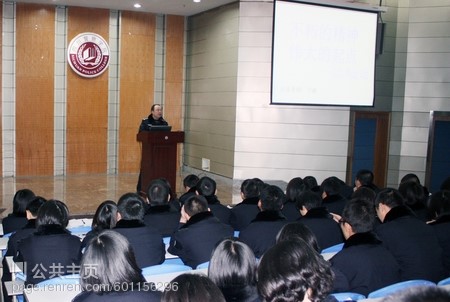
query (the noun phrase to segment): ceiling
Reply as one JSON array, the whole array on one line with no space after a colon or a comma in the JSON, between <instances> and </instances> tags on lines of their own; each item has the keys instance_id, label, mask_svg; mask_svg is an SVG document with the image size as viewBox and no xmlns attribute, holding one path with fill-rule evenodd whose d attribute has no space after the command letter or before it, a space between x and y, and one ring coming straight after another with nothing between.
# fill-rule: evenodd
<instances>
[{"instance_id":1,"label":"ceiling","mask_svg":"<svg viewBox=\"0 0 450 302\"><path fill-rule=\"evenodd\" d=\"M21 2L67 6L77 6L97 8L103 8L119 10L138 11L176 15L188 16L200 13L232 2L236 2L238 0L203 0L199 3L194 3L193 0L12 0L15 2ZM139 3L143 6L139 9L137 9L132 6L136 3Z\"/></svg>"}]
</instances>

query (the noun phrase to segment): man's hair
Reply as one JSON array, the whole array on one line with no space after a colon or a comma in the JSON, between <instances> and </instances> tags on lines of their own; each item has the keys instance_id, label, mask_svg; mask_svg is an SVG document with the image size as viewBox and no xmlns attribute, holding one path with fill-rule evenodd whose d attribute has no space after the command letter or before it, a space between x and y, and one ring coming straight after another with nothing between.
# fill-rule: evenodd
<instances>
[{"instance_id":1,"label":"man's hair","mask_svg":"<svg viewBox=\"0 0 450 302\"><path fill-rule=\"evenodd\" d=\"M299 177L295 177L290 180L287 185L286 190L286 198L288 202L292 202L295 203L296 198L304 191L305 191L305 184L302 178Z\"/></svg>"},{"instance_id":2,"label":"man's hair","mask_svg":"<svg viewBox=\"0 0 450 302\"><path fill-rule=\"evenodd\" d=\"M111 200L106 200L99 205L94 215L92 223L92 229L98 231L105 229L111 229L115 227L117 222L117 213L118 209L116 203Z\"/></svg>"},{"instance_id":3,"label":"man's hair","mask_svg":"<svg viewBox=\"0 0 450 302\"><path fill-rule=\"evenodd\" d=\"M356 175L356 180L357 180L364 186L369 186L373 184L374 176L373 172L369 170L365 169L362 169L358 171Z\"/></svg>"},{"instance_id":4,"label":"man's hair","mask_svg":"<svg viewBox=\"0 0 450 302\"><path fill-rule=\"evenodd\" d=\"M378 207L380 203L381 203L387 206L392 209L393 208L397 206L401 206L405 204L403 198L400 193L396 189L390 188L386 188L377 193L374 204L376 208L377 207Z\"/></svg>"},{"instance_id":5,"label":"man's hair","mask_svg":"<svg viewBox=\"0 0 450 302\"><path fill-rule=\"evenodd\" d=\"M308 190L300 194L296 199L296 207L301 210L303 206L308 210L322 206L322 199L320 195L316 193L309 190Z\"/></svg>"},{"instance_id":6,"label":"man's hair","mask_svg":"<svg viewBox=\"0 0 450 302\"><path fill-rule=\"evenodd\" d=\"M48 225L57 225L63 228L67 227L69 219L69 211L67 205L62 202L58 200L50 200L43 203L39 209L37 214L36 225L37 229L41 229L41 226Z\"/></svg>"},{"instance_id":7,"label":"man's hair","mask_svg":"<svg viewBox=\"0 0 450 302\"><path fill-rule=\"evenodd\" d=\"M411 181L420 184L420 181L417 175L413 173L409 173L405 175L404 175L401 180L400 183L409 182Z\"/></svg>"},{"instance_id":8,"label":"man's hair","mask_svg":"<svg viewBox=\"0 0 450 302\"><path fill-rule=\"evenodd\" d=\"M24 215L26 212L26 207L30 201L34 199L35 195L33 191L29 189L21 189L16 192L13 198L13 213L15 214L19 214Z\"/></svg>"},{"instance_id":9,"label":"man's hair","mask_svg":"<svg viewBox=\"0 0 450 302\"><path fill-rule=\"evenodd\" d=\"M259 185L257 181L254 179L247 179L242 182L240 190L243 194L245 199L246 198L250 198L259 197L260 193L259 189Z\"/></svg>"},{"instance_id":10,"label":"man's hair","mask_svg":"<svg viewBox=\"0 0 450 302\"><path fill-rule=\"evenodd\" d=\"M373 204L363 200L350 200L346 205L342 213L342 220L343 220L350 224L352 228L355 233L363 233L368 232L373 230L374 226L376 213L374 209Z\"/></svg>"},{"instance_id":11,"label":"man's hair","mask_svg":"<svg viewBox=\"0 0 450 302\"><path fill-rule=\"evenodd\" d=\"M162 302L198 301L203 301L226 302L226 301L220 289L215 285L211 279L206 276L201 274L185 273L177 276L166 286L161 299Z\"/></svg>"},{"instance_id":12,"label":"man's hair","mask_svg":"<svg viewBox=\"0 0 450 302\"><path fill-rule=\"evenodd\" d=\"M141 196L135 193L126 193L119 198L118 205L118 210L123 220L138 220L142 221L144 217L145 212L144 207L144 201Z\"/></svg>"},{"instance_id":13,"label":"man's hair","mask_svg":"<svg viewBox=\"0 0 450 302\"><path fill-rule=\"evenodd\" d=\"M307 176L303 178L303 181L306 187L306 189L313 189L313 188L318 186L318 184L316 178L313 176Z\"/></svg>"},{"instance_id":14,"label":"man's hair","mask_svg":"<svg viewBox=\"0 0 450 302\"><path fill-rule=\"evenodd\" d=\"M401 183L398 189L400 194L401 194L404 199L405 203L409 206L423 205L424 206L426 205L427 195L426 197L425 191L422 185L413 181L409 181Z\"/></svg>"},{"instance_id":15,"label":"man's hair","mask_svg":"<svg viewBox=\"0 0 450 302\"><path fill-rule=\"evenodd\" d=\"M341 182L337 177L333 176L325 179L321 184L321 190L327 194L328 196L337 195L340 193L341 186Z\"/></svg>"},{"instance_id":16,"label":"man's hair","mask_svg":"<svg viewBox=\"0 0 450 302\"><path fill-rule=\"evenodd\" d=\"M30 212L30 213L33 217L37 217L38 211L41 206L47 201L46 199L40 196L38 196L31 200L26 207L26 210Z\"/></svg>"},{"instance_id":17,"label":"man's hair","mask_svg":"<svg viewBox=\"0 0 450 302\"><path fill-rule=\"evenodd\" d=\"M147 197L149 200L151 206L162 205L167 204L170 194L170 189L166 182L160 179L156 179L151 182L148 188L147 193Z\"/></svg>"},{"instance_id":18,"label":"man's hair","mask_svg":"<svg viewBox=\"0 0 450 302\"><path fill-rule=\"evenodd\" d=\"M197 175L193 174L188 174L183 180L183 185L185 188L190 187L188 188L193 188L197 183L198 182L199 178Z\"/></svg>"},{"instance_id":19,"label":"man's hair","mask_svg":"<svg viewBox=\"0 0 450 302\"><path fill-rule=\"evenodd\" d=\"M361 187L352 193L351 198L352 199L359 200L363 200L368 201L373 204L376 196L376 192L371 188L367 187Z\"/></svg>"},{"instance_id":20,"label":"man's hair","mask_svg":"<svg viewBox=\"0 0 450 302\"><path fill-rule=\"evenodd\" d=\"M205 176L201 178L200 178L196 185L196 191L197 191L199 195L205 196L207 197L215 195L216 189L216 183L212 178Z\"/></svg>"},{"instance_id":21,"label":"man's hair","mask_svg":"<svg viewBox=\"0 0 450 302\"><path fill-rule=\"evenodd\" d=\"M191 217L196 214L209 211L208 210L208 203L205 197L200 195L193 195L195 196L191 196L188 200L185 201L183 208L184 206L184 211Z\"/></svg>"},{"instance_id":22,"label":"man's hair","mask_svg":"<svg viewBox=\"0 0 450 302\"><path fill-rule=\"evenodd\" d=\"M151 112L153 112L156 106L160 106L161 108L163 107L159 104L153 104L151 107Z\"/></svg>"},{"instance_id":23,"label":"man's hair","mask_svg":"<svg viewBox=\"0 0 450 302\"><path fill-rule=\"evenodd\" d=\"M317 252L320 253L321 249L320 248L316 237L309 227L302 223L296 222L291 222L286 224L281 228L276 237L276 243L283 241L290 240L302 239L311 247Z\"/></svg>"},{"instance_id":24,"label":"man's hair","mask_svg":"<svg viewBox=\"0 0 450 302\"><path fill-rule=\"evenodd\" d=\"M282 208L286 200L286 197L283 191L277 186L273 185L269 185L261 191L260 199L261 203L261 210L264 211L280 211Z\"/></svg>"}]
</instances>

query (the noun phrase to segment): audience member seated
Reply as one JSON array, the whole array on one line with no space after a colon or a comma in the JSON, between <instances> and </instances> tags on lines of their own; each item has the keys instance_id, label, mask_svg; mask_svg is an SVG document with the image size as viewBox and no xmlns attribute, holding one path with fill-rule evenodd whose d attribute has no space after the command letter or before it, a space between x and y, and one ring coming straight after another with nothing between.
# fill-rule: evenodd
<instances>
[{"instance_id":1,"label":"audience member seated","mask_svg":"<svg viewBox=\"0 0 450 302\"><path fill-rule=\"evenodd\" d=\"M158 229L162 236L165 237L171 236L178 227L181 215L179 211L171 207L169 203L170 197L170 189L164 181L158 179L151 182L147 191L147 197L149 202L144 219L145 224L154 228Z\"/></svg>"},{"instance_id":2,"label":"audience member seated","mask_svg":"<svg viewBox=\"0 0 450 302\"><path fill-rule=\"evenodd\" d=\"M250 248L244 243L235 238L229 238L220 242L214 250L212 254L208 269L208 276L221 290L227 302L237 301L244 302L253 302L260 301L257 291L256 282L256 272L257 262L254 254Z\"/></svg>"},{"instance_id":3,"label":"audience member seated","mask_svg":"<svg viewBox=\"0 0 450 302\"><path fill-rule=\"evenodd\" d=\"M337 301L335 298L329 295L333 288L333 274L329 263L322 258L307 243L300 239L294 239L279 242L265 253L261 260L257 270L258 282L257 287L262 300L266 302L285 301L311 301L315 302L324 301Z\"/></svg>"},{"instance_id":4,"label":"audience member seated","mask_svg":"<svg viewBox=\"0 0 450 302\"><path fill-rule=\"evenodd\" d=\"M409 173L405 175L401 178L400 185L406 182L414 182L422 186L425 195L428 196L430 195L430 193L427 187L423 186L422 185L420 181L420 180L416 174L412 173Z\"/></svg>"},{"instance_id":5,"label":"audience member seated","mask_svg":"<svg viewBox=\"0 0 450 302\"><path fill-rule=\"evenodd\" d=\"M155 290L154 285L146 282L137 263L131 246L127 239L119 233L109 230L105 230L93 237L84 254L81 261L80 272L80 280L82 291L71 301L76 302L88 302L93 301L100 302L104 301L113 302L134 301L138 302L151 301L159 302L161 297L161 293Z\"/></svg>"},{"instance_id":6,"label":"audience member seated","mask_svg":"<svg viewBox=\"0 0 450 302\"><path fill-rule=\"evenodd\" d=\"M365 201L353 200L346 205L343 212L340 224L344 236L346 240L343 249L330 259L331 264L345 275L349 283L349 287L341 292L355 292L367 296L370 292L394 283L400 282L400 268L392 254L381 244L381 242L373 232L375 213L372 203Z\"/></svg>"},{"instance_id":7,"label":"audience member seated","mask_svg":"<svg viewBox=\"0 0 450 302\"><path fill-rule=\"evenodd\" d=\"M428 210L426 205L428 199L428 195L426 195L424 191L423 186L418 183L411 181L407 181L402 183L401 183L398 189L399 192L402 196L405 202L405 205L409 207L415 214L419 219L425 222L429 220Z\"/></svg>"},{"instance_id":8,"label":"audience member seated","mask_svg":"<svg viewBox=\"0 0 450 302\"><path fill-rule=\"evenodd\" d=\"M165 247L162 236L157 229L145 225L143 221L144 215L144 201L137 193L126 193L119 198L118 205L118 215L116 226L112 229L125 236L133 248L137 263L141 268L162 263L165 259Z\"/></svg>"},{"instance_id":9,"label":"audience member seated","mask_svg":"<svg viewBox=\"0 0 450 302\"><path fill-rule=\"evenodd\" d=\"M344 208L347 202L347 199L341 195L341 188L342 184L340 180L336 177L332 176L325 179L321 184L322 197L323 201L322 204L329 212L341 215Z\"/></svg>"},{"instance_id":10,"label":"audience member seated","mask_svg":"<svg viewBox=\"0 0 450 302\"><path fill-rule=\"evenodd\" d=\"M417 287L413 287L405 289L388 296L380 301L382 302L446 302L450 301L450 292L447 290L439 287L433 286L421 286Z\"/></svg>"},{"instance_id":11,"label":"audience member seated","mask_svg":"<svg viewBox=\"0 0 450 302\"><path fill-rule=\"evenodd\" d=\"M196 193L196 189L195 187L199 179L200 178L196 175L194 174L190 174L183 178L183 186L186 192L179 197L179 202L181 206L185 204L183 203L191 196L195 195Z\"/></svg>"},{"instance_id":12,"label":"audience member seated","mask_svg":"<svg viewBox=\"0 0 450 302\"><path fill-rule=\"evenodd\" d=\"M34 192L29 189L21 189L16 192L13 198L13 210L11 214L10 214L2 220L3 232L4 234L8 234L13 232L24 227L27 223L26 212L26 207L30 201L35 198Z\"/></svg>"},{"instance_id":13,"label":"audience member seated","mask_svg":"<svg viewBox=\"0 0 450 302\"><path fill-rule=\"evenodd\" d=\"M379 192L376 197L375 204L375 208L381 223L375 230L386 248L391 252L399 265L401 270L401 281L416 279L423 279L435 282L439 281L445 277L445 272L443 268L443 256L442 249L439 244L438 239L431 226L418 219L410 209L406 207L403 199L400 193L394 189L388 188Z\"/></svg>"},{"instance_id":14,"label":"audience member seated","mask_svg":"<svg viewBox=\"0 0 450 302\"><path fill-rule=\"evenodd\" d=\"M365 201L373 204L376 196L376 192L372 189L368 187L360 187L359 189L353 192L351 196L351 200L356 200Z\"/></svg>"},{"instance_id":15,"label":"audience member seated","mask_svg":"<svg viewBox=\"0 0 450 302\"><path fill-rule=\"evenodd\" d=\"M81 257L81 243L79 238L67 231L68 220L69 214L67 206L62 202L57 200L49 200L41 205L38 211L36 222L37 231L19 242L17 255L13 258L15 262L25 262L26 284L35 284L45 280L63 275L76 273Z\"/></svg>"},{"instance_id":16,"label":"audience member seated","mask_svg":"<svg viewBox=\"0 0 450 302\"><path fill-rule=\"evenodd\" d=\"M162 295L161 302L214 302L226 302L225 298L220 290L208 277L198 274L186 273L178 276L171 281L166 287Z\"/></svg>"},{"instance_id":17,"label":"audience member seated","mask_svg":"<svg viewBox=\"0 0 450 302\"><path fill-rule=\"evenodd\" d=\"M316 192L317 192L319 187L316 178L313 176L307 176L303 178L303 181L305 186L305 190L310 190Z\"/></svg>"},{"instance_id":18,"label":"audience member seated","mask_svg":"<svg viewBox=\"0 0 450 302\"><path fill-rule=\"evenodd\" d=\"M231 210L226 206L220 203L220 202L216 195L217 190L216 186L216 182L211 178L207 176L200 178L196 185L196 193L199 195L204 196L208 203L208 205L211 211L221 222L226 224L231 225Z\"/></svg>"},{"instance_id":19,"label":"audience member seated","mask_svg":"<svg viewBox=\"0 0 450 302\"><path fill-rule=\"evenodd\" d=\"M283 215L287 218L288 221L295 221L302 217L301 216L297 208L296 203L296 199L301 193L305 191L305 185L301 177L296 177L291 179L287 185L286 190L286 201L283 206L282 211Z\"/></svg>"},{"instance_id":20,"label":"audience member seated","mask_svg":"<svg viewBox=\"0 0 450 302\"><path fill-rule=\"evenodd\" d=\"M237 232L247 227L260 211L258 205L260 193L260 187L259 182L255 179L247 179L242 182L240 190L240 194L242 201L234 206L231 210L231 225Z\"/></svg>"},{"instance_id":21,"label":"audience member seated","mask_svg":"<svg viewBox=\"0 0 450 302\"><path fill-rule=\"evenodd\" d=\"M362 169L357 172L355 179L355 186L354 190L356 190L362 187L368 187L378 193L379 189L374 183L374 175L372 171L366 169Z\"/></svg>"},{"instance_id":22,"label":"audience member seated","mask_svg":"<svg viewBox=\"0 0 450 302\"><path fill-rule=\"evenodd\" d=\"M266 250L274 245L276 240L276 236L279 231L288 221L281 212L282 207L285 201L286 197L283 191L278 187L273 185L269 185L261 191L260 199L258 205L261 211L257 215L253 221L244 229L240 231L239 238L249 246L253 251L256 257L260 258Z\"/></svg>"},{"instance_id":23,"label":"audience member seated","mask_svg":"<svg viewBox=\"0 0 450 302\"><path fill-rule=\"evenodd\" d=\"M178 200L176 192L173 191L170 182L165 178L159 178L155 180L158 180L163 181L169 189L169 197L170 195L169 203L171 207L172 210L181 211L181 206L179 200ZM147 194L148 190L148 188L146 192Z\"/></svg>"},{"instance_id":24,"label":"audience member seated","mask_svg":"<svg viewBox=\"0 0 450 302\"><path fill-rule=\"evenodd\" d=\"M221 222L209 211L208 203L204 196L196 195L185 201L181 211L181 227L171 236L170 245L168 249L169 253L179 256L185 264L195 269L200 264L209 261L211 256L212 251L218 242L225 238L233 236L234 231L232 227Z\"/></svg>"},{"instance_id":25,"label":"audience member seated","mask_svg":"<svg viewBox=\"0 0 450 302\"><path fill-rule=\"evenodd\" d=\"M334 220L332 215L328 212L326 208L322 206L322 198L317 194L310 191L306 191L297 198L297 206L302 216L304 216L298 221L309 227L316 237L321 250L337 244L342 243L344 239L338 223Z\"/></svg>"},{"instance_id":26,"label":"audience member seated","mask_svg":"<svg viewBox=\"0 0 450 302\"><path fill-rule=\"evenodd\" d=\"M430 207L435 215L434 220L429 223L434 230L437 236L439 242L443 250L444 267L445 267L447 276L450 276L450 191L439 191L432 194L430 201Z\"/></svg>"},{"instance_id":27,"label":"audience member seated","mask_svg":"<svg viewBox=\"0 0 450 302\"><path fill-rule=\"evenodd\" d=\"M115 202L110 200L106 200L100 204L97 208L92 221L91 231L88 232L83 239L81 244L81 248L84 249L92 238L97 236L100 232L107 229L111 229L115 227L117 222L117 214L118 210Z\"/></svg>"}]
</instances>

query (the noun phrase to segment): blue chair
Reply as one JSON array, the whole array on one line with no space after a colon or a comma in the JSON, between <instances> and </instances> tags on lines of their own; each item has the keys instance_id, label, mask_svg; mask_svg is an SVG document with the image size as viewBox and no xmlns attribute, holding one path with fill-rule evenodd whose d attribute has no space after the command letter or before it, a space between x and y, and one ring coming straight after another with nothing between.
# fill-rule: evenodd
<instances>
[{"instance_id":1,"label":"blue chair","mask_svg":"<svg viewBox=\"0 0 450 302\"><path fill-rule=\"evenodd\" d=\"M176 257L177 258L170 258L165 260L162 264L171 264L184 265L184 263L180 258Z\"/></svg>"},{"instance_id":2,"label":"blue chair","mask_svg":"<svg viewBox=\"0 0 450 302\"><path fill-rule=\"evenodd\" d=\"M419 286L436 286L436 283L426 280L407 280L409 281L404 281L393 284L369 293L368 298L381 298L389 295L401 290L412 287Z\"/></svg>"},{"instance_id":3,"label":"blue chair","mask_svg":"<svg viewBox=\"0 0 450 302\"><path fill-rule=\"evenodd\" d=\"M209 266L209 261L202 263L197 266L196 269L205 269L206 267L206 270Z\"/></svg>"},{"instance_id":4,"label":"blue chair","mask_svg":"<svg viewBox=\"0 0 450 302\"><path fill-rule=\"evenodd\" d=\"M342 250L342 249L344 245L344 243L339 243L341 244L337 244L333 246L326 248L321 251L322 255L324 253L336 253Z\"/></svg>"},{"instance_id":5,"label":"blue chair","mask_svg":"<svg viewBox=\"0 0 450 302\"><path fill-rule=\"evenodd\" d=\"M170 241L171 237L170 236L168 237L163 237L163 241L166 246L170 244Z\"/></svg>"},{"instance_id":6,"label":"blue chair","mask_svg":"<svg viewBox=\"0 0 450 302\"><path fill-rule=\"evenodd\" d=\"M330 295L334 296L339 302L350 301L356 301L364 299L366 299L367 298L363 295L358 293L350 292L342 292L340 293L334 293Z\"/></svg>"},{"instance_id":7,"label":"blue chair","mask_svg":"<svg viewBox=\"0 0 450 302\"><path fill-rule=\"evenodd\" d=\"M79 284L80 282L80 275L78 274L72 274L70 275L66 275L60 276L45 280L41 282L37 283L38 288L39 287L43 287L47 285L62 284Z\"/></svg>"},{"instance_id":8,"label":"blue chair","mask_svg":"<svg viewBox=\"0 0 450 302\"><path fill-rule=\"evenodd\" d=\"M71 234L76 235L84 235L90 231L91 231L92 227L90 225L87 225L83 226L79 226L67 229Z\"/></svg>"},{"instance_id":9,"label":"blue chair","mask_svg":"<svg viewBox=\"0 0 450 302\"><path fill-rule=\"evenodd\" d=\"M234 231L234 237L239 238L240 231Z\"/></svg>"},{"instance_id":10,"label":"blue chair","mask_svg":"<svg viewBox=\"0 0 450 302\"><path fill-rule=\"evenodd\" d=\"M183 272L192 270L193 269L189 266L178 264L162 264L158 265L155 265L146 267L142 269L142 274L145 276L157 275L169 273L179 272Z\"/></svg>"},{"instance_id":11,"label":"blue chair","mask_svg":"<svg viewBox=\"0 0 450 302\"><path fill-rule=\"evenodd\" d=\"M441 286L446 285L450 285L450 277L446 278L438 282L437 285Z\"/></svg>"}]
</instances>

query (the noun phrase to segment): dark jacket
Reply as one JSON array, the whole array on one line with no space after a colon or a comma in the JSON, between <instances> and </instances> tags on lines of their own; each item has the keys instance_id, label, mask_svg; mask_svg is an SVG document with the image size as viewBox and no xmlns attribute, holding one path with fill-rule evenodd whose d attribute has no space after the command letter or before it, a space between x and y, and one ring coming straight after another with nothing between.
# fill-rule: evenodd
<instances>
[{"instance_id":1,"label":"dark jacket","mask_svg":"<svg viewBox=\"0 0 450 302\"><path fill-rule=\"evenodd\" d=\"M18 251L17 255L14 259L17 263L22 261L26 263L26 284L35 284L50 278L77 272L81 258L81 254L80 247L81 243L79 237L70 234L68 231L57 225L44 225L39 228L38 231L20 241L18 245Z\"/></svg>"},{"instance_id":2,"label":"dark jacket","mask_svg":"<svg viewBox=\"0 0 450 302\"><path fill-rule=\"evenodd\" d=\"M23 215L17 215L13 213L11 213L6 217L2 219L3 232L4 234L8 234L16 231L24 227L27 223L27 219L25 214Z\"/></svg>"},{"instance_id":3,"label":"dark jacket","mask_svg":"<svg viewBox=\"0 0 450 302\"><path fill-rule=\"evenodd\" d=\"M127 220L123 219L118 221L114 229L113 230L125 236L132 246L138 266L142 268L153 265L160 264L165 260L165 247L162 236L157 229L146 225L142 222L138 220Z\"/></svg>"},{"instance_id":4,"label":"dark jacket","mask_svg":"<svg viewBox=\"0 0 450 302\"><path fill-rule=\"evenodd\" d=\"M289 201L285 203L282 210L283 215L285 216L288 221L295 221L301 218L301 215L298 209L297 208L296 203L291 201Z\"/></svg>"},{"instance_id":5,"label":"dark jacket","mask_svg":"<svg viewBox=\"0 0 450 302\"><path fill-rule=\"evenodd\" d=\"M244 199L241 203L236 204L231 210L231 225L235 230L239 231L247 227L260 211L258 205L259 197L254 197L252 198L248 198Z\"/></svg>"},{"instance_id":6,"label":"dark jacket","mask_svg":"<svg viewBox=\"0 0 450 302\"><path fill-rule=\"evenodd\" d=\"M211 256L212 251L218 242L225 238L232 237L234 232L231 226L222 223L209 211L196 214L191 217L186 224L182 225L179 230L174 233L171 238L168 250L169 253L179 256L185 264L194 268L199 264L209 261Z\"/></svg>"},{"instance_id":7,"label":"dark jacket","mask_svg":"<svg viewBox=\"0 0 450 302\"><path fill-rule=\"evenodd\" d=\"M28 220L25 226L18 230L13 234L10 237L8 241L7 250L5 256L15 256L17 252L18 244L21 240L36 232L36 219L31 219L29 220Z\"/></svg>"},{"instance_id":8,"label":"dark jacket","mask_svg":"<svg viewBox=\"0 0 450 302\"><path fill-rule=\"evenodd\" d=\"M445 273L443 267L442 249L439 244L438 239L432 227L415 217L415 216L407 206L398 206L391 209L385 217L383 223L374 230L384 245L393 255L400 267L402 280L423 279L437 282L445 277Z\"/></svg>"},{"instance_id":9,"label":"dark jacket","mask_svg":"<svg viewBox=\"0 0 450 302\"><path fill-rule=\"evenodd\" d=\"M446 270L446 275L450 277L450 214L439 216L434 222L430 223L434 231L437 236L439 243L443 250L443 258L444 266Z\"/></svg>"},{"instance_id":10,"label":"dark jacket","mask_svg":"<svg viewBox=\"0 0 450 302\"><path fill-rule=\"evenodd\" d=\"M330 195L324 198L321 206L326 207L326 208L330 213L334 213L342 216L342 212L347 202L347 199L341 195L339 194L335 194L337 195Z\"/></svg>"},{"instance_id":11,"label":"dark jacket","mask_svg":"<svg viewBox=\"0 0 450 302\"><path fill-rule=\"evenodd\" d=\"M215 217L216 217L223 223L229 225L231 225L231 209L221 203L215 195L212 196L204 196L208 202L208 206Z\"/></svg>"},{"instance_id":12,"label":"dark jacket","mask_svg":"<svg viewBox=\"0 0 450 302\"><path fill-rule=\"evenodd\" d=\"M148 208L144 217L144 223L148 226L150 226L158 230L163 237L167 237L172 235L178 228L179 223L181 215L179 211L175 210L168 204L166 205L162 205L152 206Z\"/></svg>"},{"instance_id":13,"label":"dark jacket","mask_svg":"<svg viewBox=\"0 0 450 302\"><path fill-rule=\"evenodd\" d=\"M249 246L253 251L256 257L259 258L264 254L264 252L274 245L276 241L276 237L279 231L289 221L278 211L262 211L257 214L255 219L244 229L240 231L239 238Z\"/></svg>"},{"instance_id":14,"label":"dark jacket","mask_svg":"<svg viewBox=\"0 0 450 302\"><path fill-rule=\"evenodd\" d=\"M343 242L344 240L339 224L335 221L331 215L325 207L317 207L309 210L299 221L301 223L307 226L315 235L319 245L319 248L322 250L329 247Z\"/></svg>"},{"instance_id":15,"label":"dark jacket","mask_svg":"<svg viewBox=\"0 0 450 302\"><path fill-rule=\"evenodd\" d=\"M361 293L366 296L373 291L386 286L400 281L400 268L392 254L384 247L374 233L368 232L366 233L358 233L353 235L346 240L343 249L330 259L332 266L336 268L345 275L349 283L349 287L344 291Z\"/></svg>"},{"instance_id":16,"label":"dark jacket","mask_svg":"<svg viewBox=\"0 0 450 302\"><path fill-rule=\"evenodd\" d=\"M142 131L149 131L150 129L149 125L168 125L167 121L165 121L163 117L159 118L160 119L155 120L151 114L145 119L143 119L141 123L139 128L139 132Z\"/></svg>"},{"instance_id":17,"label":"dark jacket","mask_svg":"<svg viewBox=\"0 0 450 302\"><path fill-rule=\"evenodd\" d=\"M71 302L126 302L130 301L137 302L159 302L161 298L162 293L157 291L131 290L124 292L111 292L101 295L91 292L86 291L79 294Z\"/></svg>"}]
</instances>

